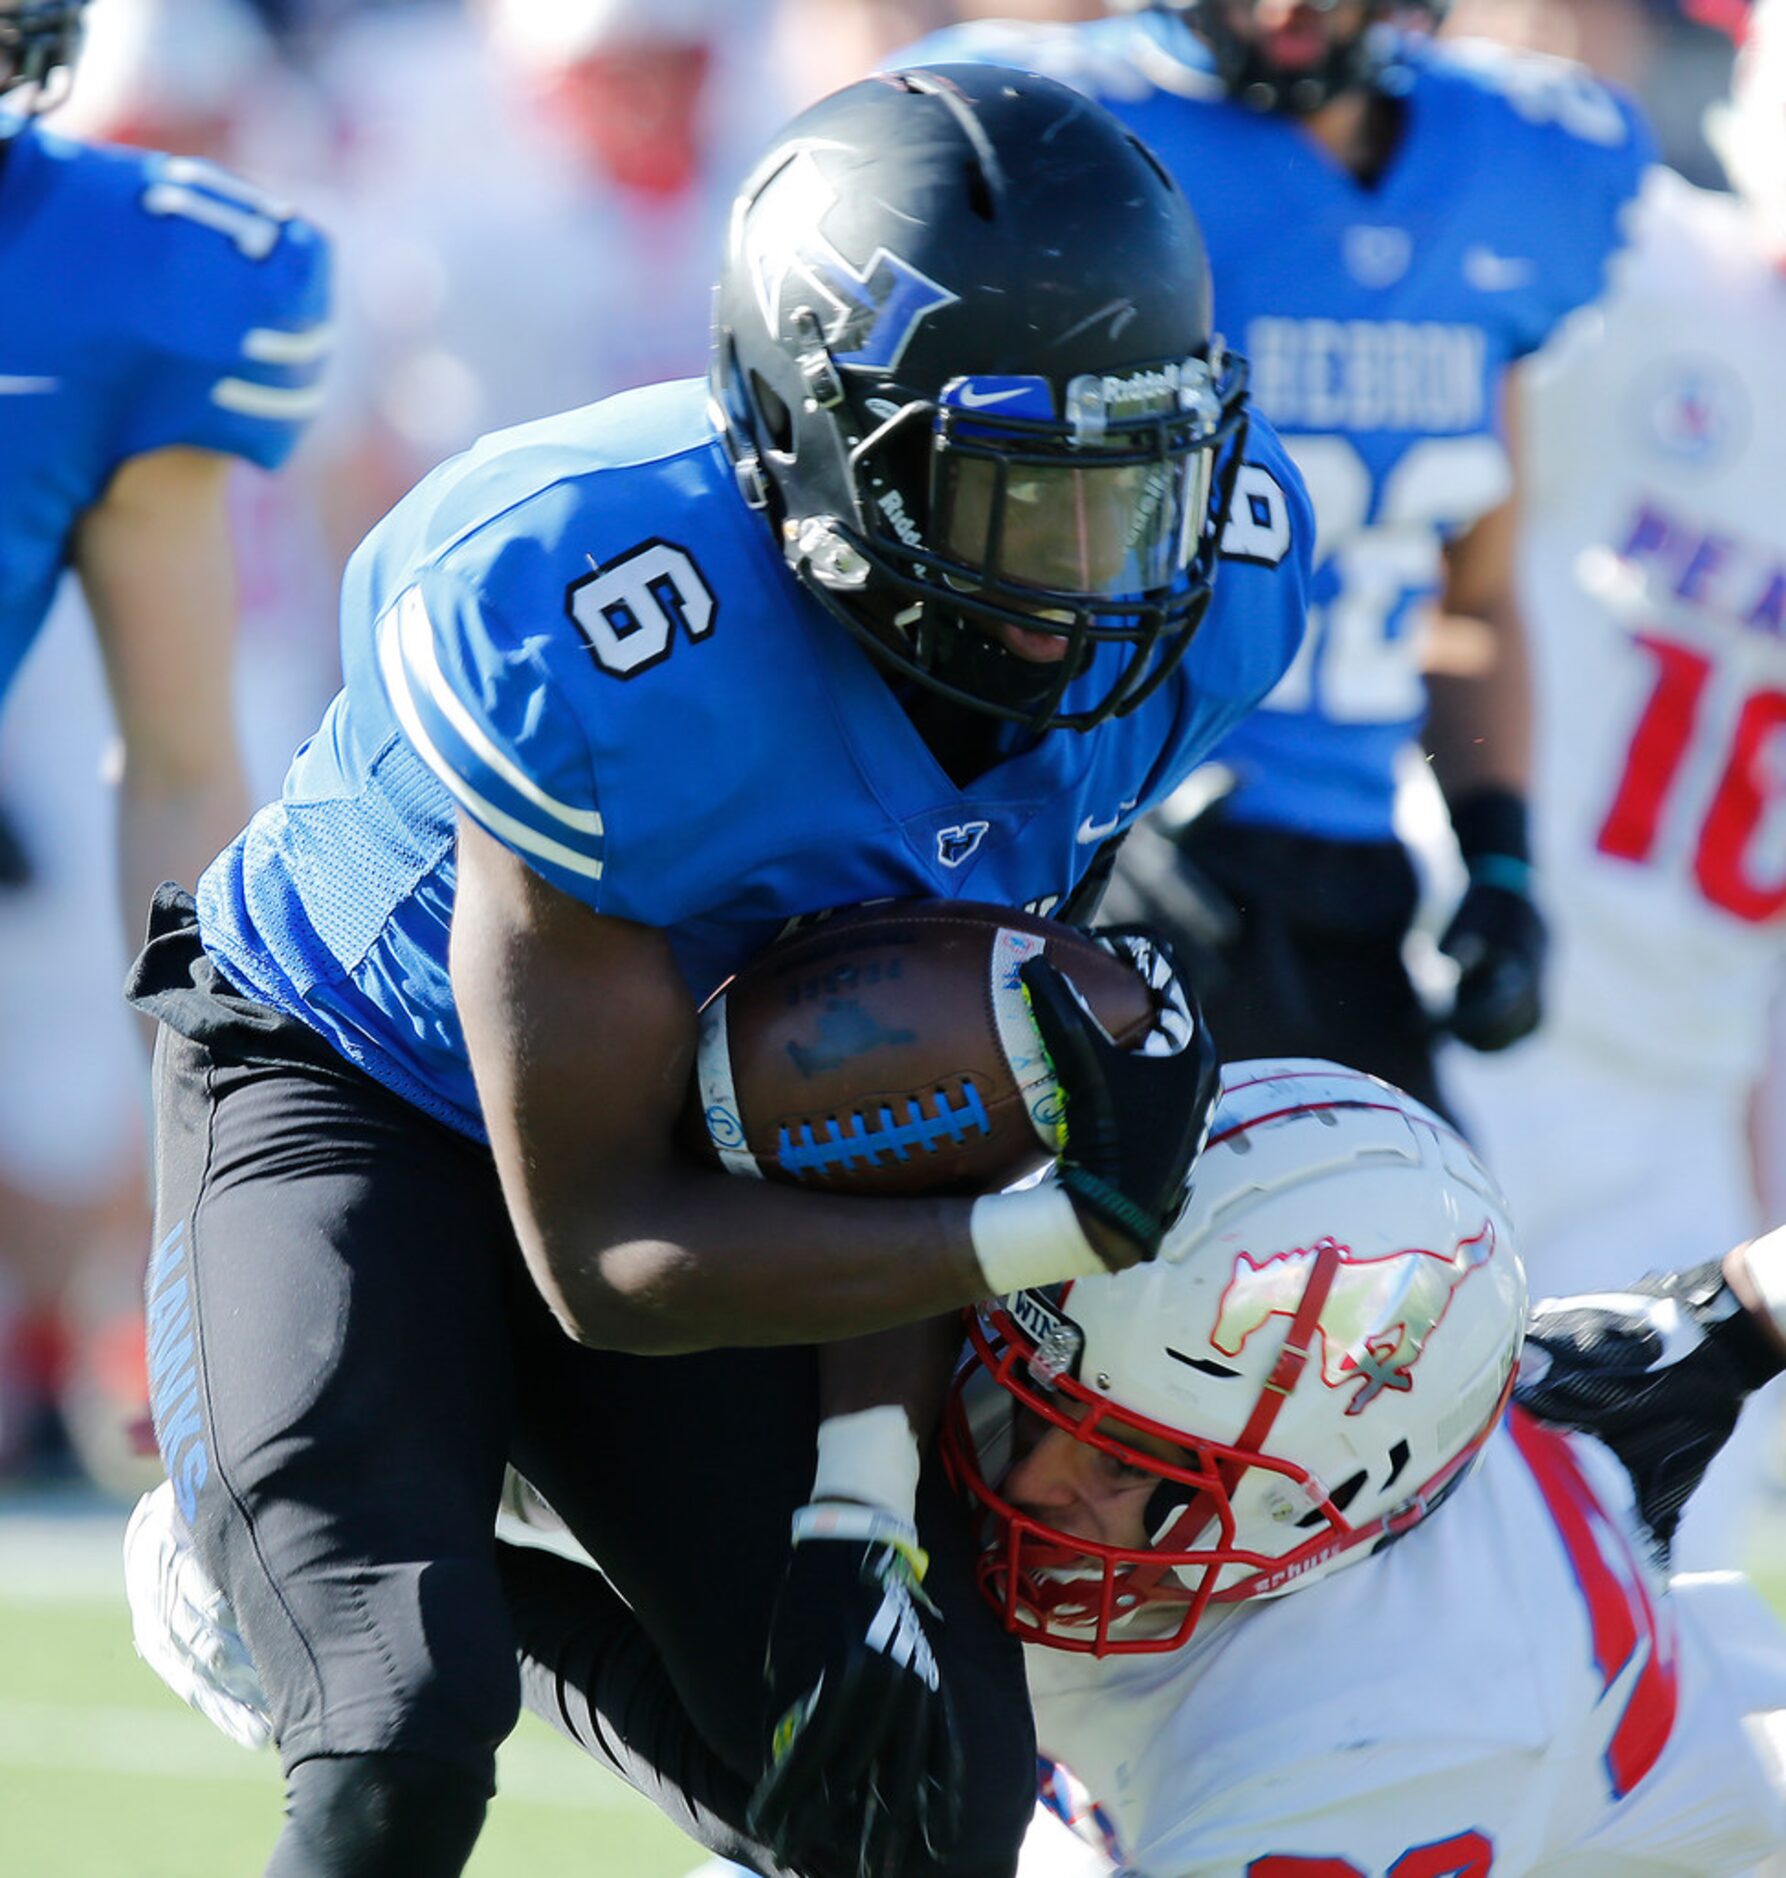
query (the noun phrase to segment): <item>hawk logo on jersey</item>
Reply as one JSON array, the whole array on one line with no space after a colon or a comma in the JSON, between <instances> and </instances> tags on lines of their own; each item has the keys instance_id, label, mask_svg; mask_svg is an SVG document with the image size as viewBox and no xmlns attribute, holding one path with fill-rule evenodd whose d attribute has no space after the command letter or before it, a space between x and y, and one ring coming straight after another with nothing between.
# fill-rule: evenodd
<instances>
[{"instance_id":1,"label":"hawk logo on jersey","mask_svg":"<svg viewBox=\"0 0 1786 1878\"><path fill-rule=\"evenodd\" d=\"M860 271L844 258L822 233L822 224L839 198L808 150L794 156L744 211L743 250L764 322L772 332L781 332L787 277L796 270L833 311L826 325L826 344L837 364L893 370L917 327L926 316L956 302L959 297L886 248L878 246Z\"/></svg>"},{"instance_id":2,"label":"hawk logo on jersey","mask_svg":"<svg viewBox=\"0 0 1786 1878\"><path fill-rule=\"evenodd\" d=\"M991 826L988 821L976 820L943 828L937 831L937 851L940 864L952 868L959 867L977 851Z\"/></svg>"},{"instance_id":3,"label":"hawk logo on jersey","mask_svg":"<svg viewBox=\"0 0 1786 1878\"><path fill-rule=\"evenodd\" d=\"M1410 264L1412 242L1407 230L1393 226L1354 225L1346 230L1343 239L1343 255L1348 270L1361 285L1373 288L1386 288L1401 279Z\"/></svg>"},{"instance_id":4,"label":"hawk logo on jersey","mask_svg":"<svg viewBox=\"0 0 1786 1878\"><path fill-rule=\"evenodd\" d=\"M1226 1356L1237 1357L1248 1339L1274 1315L1293 1320L1318 1253L1333 1245L1340 1263L1317 1322L1323 1383L1336 1389L1362 1382L1345 1411L1355 1416L1386 1390L1411 1390L1412 1370L1458 1287L1491 1258L1496 1242L1492 1222L1486 1221L1480 1232L1459 1242L1451 1256L1417 1247L1363 1260L1329 1239L1257 1262L1244 1250L1237 1256L1232 1277L1222 1295L1210 1343Z\"/></svg>"}]
</instances>

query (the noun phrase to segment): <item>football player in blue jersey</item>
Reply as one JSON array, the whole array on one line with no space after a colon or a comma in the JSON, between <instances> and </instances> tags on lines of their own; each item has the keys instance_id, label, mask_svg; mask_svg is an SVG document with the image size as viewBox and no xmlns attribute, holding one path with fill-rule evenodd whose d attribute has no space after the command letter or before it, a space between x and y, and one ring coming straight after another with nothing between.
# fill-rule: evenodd
<instances>
[{"instance_id":1,"label":"football player in blue jersey","mask_svg":"<svg viewBox=\"0 0 1786 1878\"><path fill-rule=\"evenodd\" d=\"M227 487L238 458L271 469L288 454L319 399L317 382L327 349L328 250L316 230L214 167L51 136L41 119L68 86L85 0L0 0L0 704L43 625L64 573L76 574L100 643L121 755L116 793L121 904L132 927L156 884L170 876L192 882L246 813L230 683L236 607ZM53 1324L62 1299L75 1292L57 1238L91 1226L92 1212L0 1190L0 1260L17 1280L23 1310ZM22 1330L0 1320L0 1370L8 1367Z\"/></svg>"},{"instance_id":2,"label":"football player in blue jersey","mask_svg":"<svg viewBox=\"0 0 1786 1878\"><path fill-rule=\"evenodd\" d=\"M327 353L328 250L318 231L227 173L197 162L62 140L40 129L40 111L68 81L86 0L0 0L0 510L0 697L42 625L62 573L76 573L101 642L122 745L119 816L123 897L132 919L160 880L193 880L246 812L229 688L235 593L225 488L236 458L270 468L284 460L320 401L319 374Z\"/></svg>"},{"instance_id":3,"label":"football player in blue jersey","mask_svg":"<svg viewBox=\"0 0 1786 1878\"><path fill-rule=\"evenodd\" d=\"M1049 970L1026 976L1072 1115L1058 1185L995 1197L867 1200L724 1178L677 1151L702 997L792 921L867 900L929 896L1069 911L1110 836L1165 797L1285 671L1302 634L1311 523L1299 480L1265 425L1247 426L1243 365L1214 337L1203 245L1181 192L1112 117L1054 82L975 66L869 80L818 104L780 137L736 200L718 295L712 380L657 386L487 438L425 479L355 552L342 589L344 688L271 803L186 895L160 895L132 995L160 1020L158 1238L149 1280L154 1404L163 1459L205 1564L229 1592L269 1695L288 1785L274 1874L457 1873L475 1840L520 1691L490 1527L506 1459L525 1469L636 1610L750 1818L689 1795L643 1695L615 1713L616 1756L694 1831L810 1873L1008 1874L1029 1811L1033 1769L1021 1664L976 1599L969 1559L919 1451L954 1339L926 1320L990 1292L1152 1257L1207 1119L1215 1072L1201 1024L1164 1026L1152 1052L1117 1050Z\"/></svg>"},{"instance_id":4,"label":"football player in blue jersey","mask_svg":"<svg viewBox=\"0 0 1786 1878\"><path fill-rule=\"evenodd\" d=\"M1538 1023L1545 930L1532 896L1527 820L1530 691L1510 553L1516 506L1508 391L1519 362L1598 289L1651 144L1632 107L1576 67L1406 33L1407 15L1439 11L1439 0L1395 8L1380 0L1180 0L1132 4L1123 17L1052 29L983 22L926 40L914 57L985 57L1058 75L1107 103L1186 187L1206 233L1221 323L1252 361L1252 400L1276 425L1308 483L1319 531L1309 634L1290 673L1221 747L1209 772L1124 853L1110 912L1155 918L1199 946L1198 990L1225 1055L1317 1054L1376 1072L1437 1107L1428 1018L1403 962L1403 940L1417 909L1417 878L1396 829L1397 782L1423 736L1470 878L1441 944L1460 968L1450 1029L1481 1050L1508 1046Z\"/></svg>"}]
</instances>

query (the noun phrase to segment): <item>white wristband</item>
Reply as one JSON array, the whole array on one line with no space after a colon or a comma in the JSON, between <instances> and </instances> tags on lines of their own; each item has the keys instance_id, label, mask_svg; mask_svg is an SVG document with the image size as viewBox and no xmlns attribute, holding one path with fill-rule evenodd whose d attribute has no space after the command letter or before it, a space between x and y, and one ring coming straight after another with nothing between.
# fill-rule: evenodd
<instances>
[{"instance_id":1,"label":"white wristband","mask_svg":"<svg viewBox=\"0 0 1786 1878\"><path fill-rule=\"evenodd\" d=\"M1771 1316L1776 1329L1786 1337L1786 1227L1778 1227L1753 1241L1744 1249L1742 1256L1755 1289Z\"/></svg>"},{"instance_id":2,"label":"white wristband","mask_svg":"<svg viewBox=\"0 0 1786 1878\"><path fill-rule=\"evenodd\" d=\"M1088 1239L1066 1194L1057 1186L1046 1183L1014 1192L984 1196L974 1202L970 1215L970 1240L989 1296L1001 1296L1034 1286L1057 1283L1070 1278L1100 1275L1109 1270Z\"/></svg>"},{"instance_id":3,"label":"white wristband","mask_svg":"<svg viewBox=\"0 0 1786 1878\"><path fill-rule=\"evenodd\" d=\"M883 1508L909 1524L915 1522L915 1499L920 1467L918 1443L903 1406L883 1405L864 1410L830 1417L820 1422L817 1440L818 1459L811 1498L815 1502L844 1498Z\"/></svg>"}]
</instances>

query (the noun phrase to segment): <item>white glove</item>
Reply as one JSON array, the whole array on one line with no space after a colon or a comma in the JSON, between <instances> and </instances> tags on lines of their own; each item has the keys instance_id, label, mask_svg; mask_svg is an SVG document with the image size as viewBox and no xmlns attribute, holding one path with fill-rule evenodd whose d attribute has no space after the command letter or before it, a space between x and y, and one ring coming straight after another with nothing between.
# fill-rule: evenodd
<instances>
[{"instance_id":1,"label":"white glove","mask_svg":"<svg viewBox=\"0 0 1786 1878\"><path fill-rule=\"evenodd\" d=\"M125 1585L136 1652L174 1693L240 1746L261 1750L274 1741L267 1699L237 1626L233 1608L224 1592L211 1581L194 1552L189 1531L179 1513L169 1481L140 1497L127 1525L123 1545Z\"/></svg>"}]
</instances>

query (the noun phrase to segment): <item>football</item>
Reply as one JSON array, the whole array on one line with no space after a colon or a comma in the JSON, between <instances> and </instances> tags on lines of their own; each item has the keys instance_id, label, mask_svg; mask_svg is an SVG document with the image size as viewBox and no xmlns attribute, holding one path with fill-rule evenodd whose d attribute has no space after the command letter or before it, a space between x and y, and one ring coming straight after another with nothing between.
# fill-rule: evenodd
<instances>
[{"instance_id":1,"label":"football","mask_svg":"<svg viewBox=\"0 0 1786 1878\"><path fill-rule=\"evenodd\" d=\"M1010 909L964 902L888 902L839 915L774 944L723 985L704 1006L687 1133L700 1153L735 1173L854 1195L967 1194L997 1189L1033 1172L1057 1152L1062 1103L1018 976L1024 961L1042 952L1066 975L1114 1040L1131 1045L1153 1026L1156 995L1129 964L1072 927Z\"/></svg>"}]
</instances>

